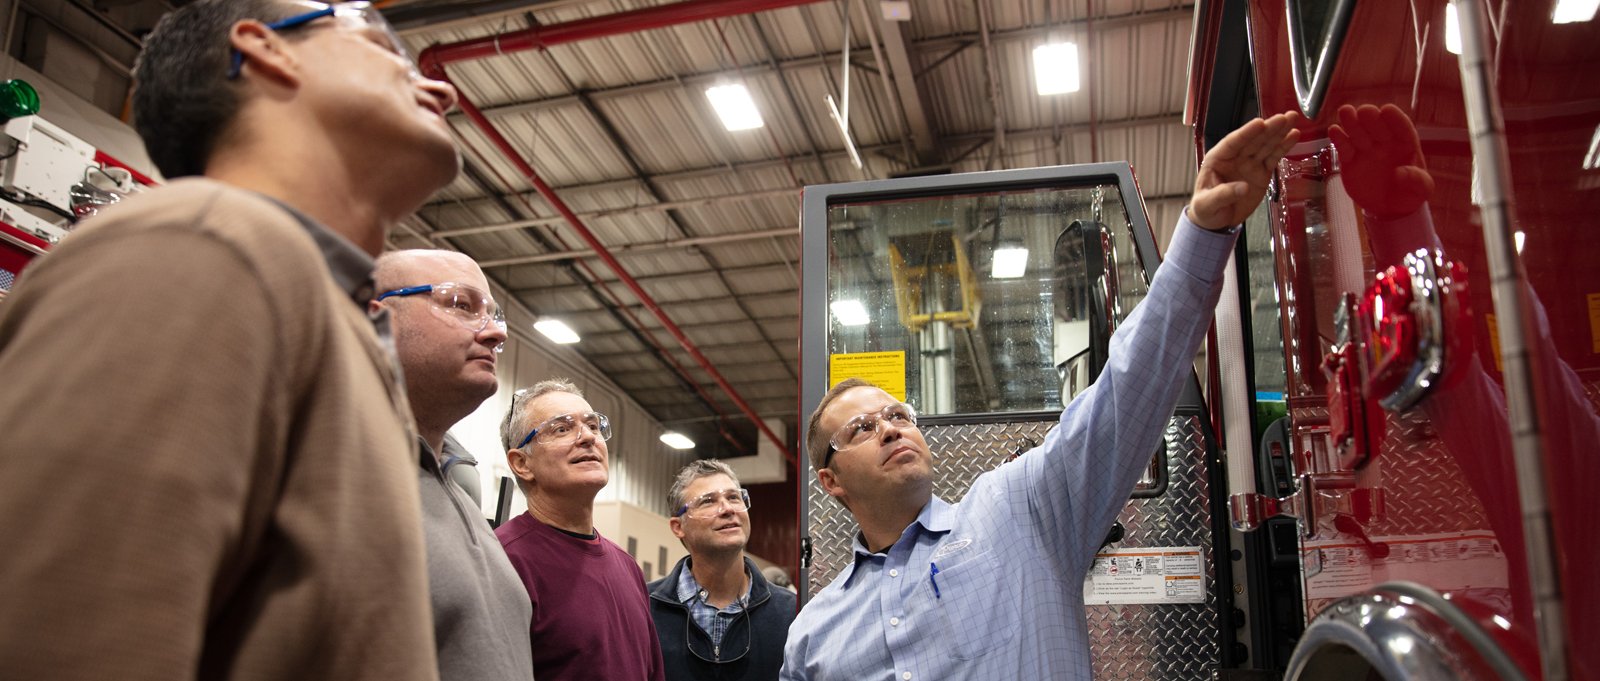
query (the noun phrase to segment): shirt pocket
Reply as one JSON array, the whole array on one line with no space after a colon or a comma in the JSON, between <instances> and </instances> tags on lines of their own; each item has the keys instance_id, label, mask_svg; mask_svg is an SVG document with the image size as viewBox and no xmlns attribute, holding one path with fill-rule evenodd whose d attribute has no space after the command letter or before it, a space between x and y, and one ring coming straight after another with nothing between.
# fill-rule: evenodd
<instances>
[{"instance_id":1,"label":"shirt pocket","mask_svg":"<svg viewBox=\"0 0 1600 681\"><path fill-rule=\"evenodd\" d=\"M932 574L925 588L933 599L934 607L945 626L952 644L950 655L959 660L973 660L990 653L1010 641L1015 633L1017 610L1012 602L1018 597L1018 585L1007 582L993 553L986 551L969 556L951 556L949 560L958 562L933 561L938 567L938 574Z\"/></svg>"}]
</instances>

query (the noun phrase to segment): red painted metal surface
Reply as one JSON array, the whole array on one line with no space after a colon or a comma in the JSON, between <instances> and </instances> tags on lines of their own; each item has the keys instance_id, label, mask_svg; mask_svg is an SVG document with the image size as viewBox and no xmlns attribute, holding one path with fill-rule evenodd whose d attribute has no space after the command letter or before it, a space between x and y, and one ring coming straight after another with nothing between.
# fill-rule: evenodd
<instances>
[{"instance_id":1,"label":"red painted metal surface","mask_svg":"<svg viewBox=\"0 0 1600 681\"><path fill-rule=\"evenodd\" d=\"M10 274L14 280L31 263L33 259L48 249L48 243L7 223L0 222L0 269Z\"/></svg>"},{"instance_id":2,"label":"red painted metal surface","mask_svg":"<svg viewBox=\"0 0 1600 681\"><path fill-rule=\"evenodd\" d=\"M450 63L533 49L543 49L553 45L713 19L815 3L820 0L691 0L683 2L516 31L426 48L418 57L419 67L430 77L448 81L444 67ZM534 186L541 196L556 210L690 355L712 378L730 399L784 455L791 464L797 464L797 457L784 441L773 432L697 347L544 180L532 166L493 126L477 107L462 94L458 104L472 121Z\"/></svg>"},{"instance_id":3,"label":"red painted metal surface","mask_svg":"<svg viewBox=\"0 0 1600 681\"><path fill-rule=\"evenodd\" d=\"M1338 286L1355 271L1363 287L1415 247L1436 247L1461 266L1450 271L1465 284L1445 316L1445 373L1416 407L1386 416L1369 461L1355 464L1356 489L1330 494L1354 509L1319 524L1301 548L1308 617L1333 600L1397 578L1417 581L1446 594L1479 622L1530 676L1540 677L1524 543L1485 254L1458 59L1445 49L1445 0L1420 0L1410 3L1357 2L1321 110L1303 129L1302 144L1280 168L1281 190L1271 209L1295 459L1317 473L1339 468L1339 457L1327 456L1328 431L1349 428L1349 415L1324 413L1321 399L1332 388L1315 364L1334 342L1332 300L1362 290ZM1545 494L1553 510L1557 563L1564 603L1570 679L1600 680L1600 556L1592 526L1600 466L1600 245L1600 79L1599 19L1573 24L1552 24L1550 3L1490 2L1497 102L1508 138L1514 226L1526 239L1519 257L1533 358L1535 390L1549 481ZM1340 105L1395 104L1414 122L1434 189L1417 224L1360 213L1335 198L1351 181L1326 136ZM1286 10L1295 3L1251 1L1251 50L1262 112L1297 110ZM1354 388L1363 393L1382 390L1394 382L1389 360L1403 364L1414 336L1398 319L1375 338L1375 373ZM1359 231L1359 261L1336 261L1325 246L1328 233L1339 228ZM1387 290L1386 303L1404 298Z\"/></svg>"}]
</instances>

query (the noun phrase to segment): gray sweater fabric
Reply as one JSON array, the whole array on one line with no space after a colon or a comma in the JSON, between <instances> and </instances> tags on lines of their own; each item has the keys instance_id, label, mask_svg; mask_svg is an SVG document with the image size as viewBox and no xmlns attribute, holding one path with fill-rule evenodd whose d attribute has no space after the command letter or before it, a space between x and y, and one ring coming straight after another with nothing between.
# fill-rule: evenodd
<instances>
[{"instance_id":1,"label":"gray sweater fabric","mask_svg":"<svg viewBox=\"0 0 1600 681\"><path fill-rule=\"evenodd\" d=\"M465 454L453 440L445 440L442 456L436 457L429 446L419 440L421 506L430 593L441 681L533 681L533 666L527 633L532 615L531 602L523 585L478 507L459 486L441 472L438 460Z\"/></svg>"}]
</instances>

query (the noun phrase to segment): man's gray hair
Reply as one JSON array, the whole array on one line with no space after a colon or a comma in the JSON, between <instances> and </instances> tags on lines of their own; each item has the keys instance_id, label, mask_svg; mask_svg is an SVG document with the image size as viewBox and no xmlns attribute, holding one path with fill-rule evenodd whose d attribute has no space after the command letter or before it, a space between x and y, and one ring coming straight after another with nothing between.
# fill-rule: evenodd
<instances>
[{"instance_id":1,"label":"man's gray hair","mask_svg":"<svg viewBox=\"0 0 1600 681\"><path fill-rule=\"evenodd\" d=\"M516 391L513 395L510 406L500 428L500 433L503 445L506 451L512 450L534 425L525 408L530 401L545 394L556 392L565 392L583 398L582 390L566 378L552 378L535 383L529 388Z\"/></svg>"},{"instance_id":2,"label":"man's gray hair","mask_svg":"<svg viewBox=\"0 0 1600 681\"><path fill-rule=\"evenodd\" d=\"M726 464L716 459L699 459L691 462L679 471L669 491L669 498L673 503L672 511L676 512L678 508L687 503L684 494L687 487L697 480L702 478L720 474L729 477L734 483L736 487L740 486L739 479L736 473Z\"/></svg>"}]
</instances>

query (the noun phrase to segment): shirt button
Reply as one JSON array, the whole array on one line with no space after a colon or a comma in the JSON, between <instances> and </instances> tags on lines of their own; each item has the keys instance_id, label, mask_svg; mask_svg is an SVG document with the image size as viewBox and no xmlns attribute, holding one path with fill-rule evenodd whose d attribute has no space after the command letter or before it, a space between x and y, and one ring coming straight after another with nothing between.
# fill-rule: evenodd
<instances>
[{"instance_id":1,"label":"shirt button","mask_svg":"<svg viewBox=\"0 0 1600 681\"><path fill-rule=\"evenodd\" d=\"M899 572L898 569L890 569L889 573L891 577L898 577Z\"/></svg>"},{"instance_id":2,"label":"shirt button","mask_svg":"<svg viewBox=\"0 0 1600 681\"><path fill-rule=\"evenodd\" d=\"M906 681L910 681L912 677L912 673L908 671L902 674L902 678Z\"/></svg>"},{"instance_id":3,"label":"shirt button","mask_svg":"<svg viewBox=\"0 0 1600 681\"><path fill-rule=\"evenodd\" d=\"M898 626L901 620L897 617L891 617L890 622L891 626Z\"/></svg>"}]
</instances>

